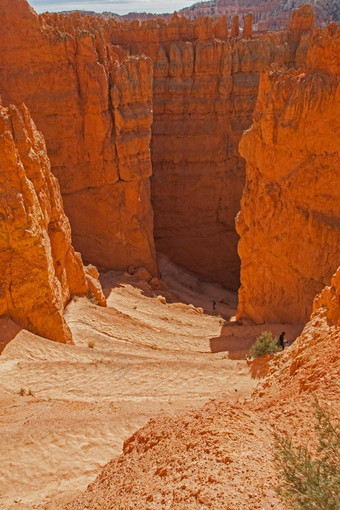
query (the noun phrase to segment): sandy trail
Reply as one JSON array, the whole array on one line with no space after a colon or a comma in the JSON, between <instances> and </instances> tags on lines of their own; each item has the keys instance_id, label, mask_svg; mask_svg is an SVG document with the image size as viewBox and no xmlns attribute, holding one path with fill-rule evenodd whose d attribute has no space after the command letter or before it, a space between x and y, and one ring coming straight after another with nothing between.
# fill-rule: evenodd
<instances>
[{"instance_id":1,"label":"sandy trail","mask_svg":"<svg viewBox=\"0 0 340 510\"><path fill-rule=\"evenodd\" d=\"M145 283L135 281L127 275L108 273L103 276L103 286L108 299L108 308L101 308L84 298L73 300L67 309L66 318L74 336L75 346L54 343L22 330L11 329L13 338L0 356L0 378L1 400L0 423L0 495L1 509L39 509L46 503L70 496L85 489L107 462L121 452L123 442L152 417L158 415L171 415L201 406L212 397L235 401L250 395L256 385L243 358L249 343L253 341L260 327L227 328L221 317L199 313L194 307L179 302L195 303L208 311L215 296L226 301L218 303L216 312L228 317L235 313L235 297L218 286L204 284L164 262L162 268L172 294L179 299L176 303L167 303L154 295ZM211 353L211 339L219 339L222 331L224 345L237 345L237 361L229 360L226 352Z\"/></svg>"}]
</instances>

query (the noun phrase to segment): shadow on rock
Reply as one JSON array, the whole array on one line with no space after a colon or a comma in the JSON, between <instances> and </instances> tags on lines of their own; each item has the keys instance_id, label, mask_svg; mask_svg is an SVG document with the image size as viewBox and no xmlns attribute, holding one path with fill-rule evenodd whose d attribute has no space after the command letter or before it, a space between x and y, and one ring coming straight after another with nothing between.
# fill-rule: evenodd
<instances>
[{"instance_id":1,"label":"shadow on rock","mask_svg":"<svg viewBox=\"0 0 340 510\"><path fill-rule=\"evenodd\" d=\"M23 329L10 319L10 318L3 316L4 317L0 317L0 354L4 349L7 344L16 337L16 335Z\"/></svg>"}]
</instances>

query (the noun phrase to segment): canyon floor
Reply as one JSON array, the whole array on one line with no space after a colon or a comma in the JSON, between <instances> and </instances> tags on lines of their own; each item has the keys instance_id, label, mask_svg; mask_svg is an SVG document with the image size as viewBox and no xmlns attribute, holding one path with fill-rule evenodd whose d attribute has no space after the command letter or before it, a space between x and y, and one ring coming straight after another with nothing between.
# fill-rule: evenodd
<instances>
[{"instance_id":1,"label":"canyon floor","mask_svg":"<svg viewBox=\"0 0 340 510\"><path fill-rule=\"evenodd\" d=\"M172 416L201 407L212 398L234 403L250 397L261 376L261 369L248 366L245 358L249 347L264 327L250 324L228 326L226 321L235 314L236 296L217 285L204 283L162 259L161 264L162 277L168 284L169 291L152 291L148 284L126 273L103 273L101 279L109 307L103 309L85 298L75 298L67 308L66 319L72 331L75 345L58 344L32 334L3 319L0 323L0 336L4 343L10 339L0 357L0 451L1 455L0 478L0 504L3 509L24 509L57 508L87 487L99 473L104 465L122 452L123 442L153 417ZM291 340L298 335L303 326L265 325L277 335L283 328ZM213 300L218 303L213 311Z\"/></svg>"}]
</instances>

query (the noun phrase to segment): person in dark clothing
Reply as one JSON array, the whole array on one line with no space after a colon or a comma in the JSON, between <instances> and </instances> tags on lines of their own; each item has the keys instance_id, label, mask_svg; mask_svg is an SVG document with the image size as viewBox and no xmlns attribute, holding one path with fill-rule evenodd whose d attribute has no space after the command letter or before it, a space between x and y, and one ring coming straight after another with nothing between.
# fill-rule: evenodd
<instances>
[{"instance_id":1,"label":"person in dark clothing","mask_svg":"<svg viewBox=\"0 0 340 510\"><path fill-rule=\"evenodd\" d=\"M216 302L217 301L213 300L213 310L217 309L216 308Z\"/></svg>"},{"instance_id":2,"label":"person in dark clothing","mask_svg":"<svg viewBox=\"0 0 340 510\"><path fill-rule=\"evenodd\" d=\"M284 340L285 332L282 332L279 337L278 340L278 346L282 348L282 350L284 350L285 344L284 345Z\"/></svg>"}]
</instances>

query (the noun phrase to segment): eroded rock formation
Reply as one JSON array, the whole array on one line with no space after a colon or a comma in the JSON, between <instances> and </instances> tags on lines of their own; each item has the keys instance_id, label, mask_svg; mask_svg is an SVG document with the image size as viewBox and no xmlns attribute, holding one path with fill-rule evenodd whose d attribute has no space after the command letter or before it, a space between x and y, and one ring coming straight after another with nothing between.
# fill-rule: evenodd
<instances>
[{"instance_id":1,"label":"eroded rock formation","mask_svg":"<svg viewBox=\"0 0 340 510\"><path fill-rule=\"evenodd\" d=\"M316 15L316 21L318 26L326 25L330 22L335 21L340 21L340 5L337 0L239 0L236 2L233 0L209 0L195 3L178 11L178 15L193 19L205 16L211 17L216 19L222 16L226 16L231 20L233 16L238 15L243 19L249 12L253 13L256 30L283 30L287 28L289 24L289 19L293 10L303 5L308 4L312 5ZM141 13L132 12L126 15L118 15L112 12L107 12L99 13L79 10L73 11L83 16L89 15L106 19L114 18L118 21L131 21L138 20L142 21L160 18L171 19L172 14L154 14L145 12ZM69 15L70 11L64 11L63 15Z\"/></svg>"},{"instance_id":2,"label":"eroded rock formation","mask_svg":"<svg viewBox=\"0 0 340 510\"><path fill-rule=\"evenodd\" d=\"M153 171L152 182L152 201L155 218L154 235L157 249L176 263L193 271L205 279L218 281L230 288L237 289L239 284L239 261L236 248L238 237L235 232L234 219L238 211L245 178L245 165L237 150L242 131L250 126L258 89L260 71L271 62L281 65L294 63L296 46L292 45L286 33L260 36L251 38L251 16L241 39L232 31L229 36L225 17L215 21L205 18L190 21L175 14L168 25L164 20L127 24L111 22L105 25L106 37L114 45L121 45L134 53L144 53L154 61L152 139L151 146ZM68 23L83 25L85 20L71 16ZM87 20L86 27L91 30L92 20ZM99 20L93 20L95 27Z\"/></svg>"},{"instance_id":3,"label":"eroded rock formation","mask_svg":"<svg viewBox=\"0 0 340 510\"><path fill-rule=\"evenodd\" d=\"M295 322L307 320L310 314L314 296L328 284L340 261L340 153L339 149L340 83L339 67L340 43L340 28L314 31L308 53L308 72L285 70L266 72L262 77L253 126L243 135L240 145L240 151L247 161L247 178L237 228L240 235L239 252L242 261L238 316L247 315L258 322L268 321Z\"/></svg>"},{"instance_id":4,"label":"eroded rock formation","mask_svg":"<svg viewBox=\"0 0 340 510\"><path fill-rule=\"evenodd\" d=\"M71 333L63 318L64 307L72 295L91 292L103 306L105 301L99 284L92 268L85 270L79 253L75 252L71 244L71 234L69 222L64 212L59 186L56 178L52 175L43 137L37 130L26 107L17 108L13 106L6 108L0 106L0 295L0 316L7 315L23 327L49 339L68 343L72 341Z\"/></svg>"},{"instance_id":5,"label":"eroded rock formation","mask_svg":"<svg viewBox=\"0 0 340 510\"><path fill-rule=\"evenodd\" d=\"M245 16L250 10L254 15L254 21L258 30L278 30L286 29L289 23L289 19L293 10L305 4L311 4L316 13L318 24L324 23L328 23L333 20L340 21L340 8L336 0L239 0L235 2L232 0L217 0L215 1L209 1L199 2L189 7L182 9L179 13L191 18L195 18L199 16L211 16L216 17L225 14L230 18L235 15Z\"/></svg>"},{"instance_id":6,"label":"eroded rock formation","mask_svg":"<svg viewBox=\"0 0 340 510\"><path fill-rule=\"evenodd\" d=\"M147 267L153 273L157 272L152 232L153 218L150 201L149 178L151 174L150 146L152 114L152 62L144 57L132 57L125 51L109 47L99 33L94 34L81 28L67 32L50 26L30 8L26 0L2 0L0 4L2 27L0 38L0 61L1 91L4 104L25 102L39 128L44 134L53 172L59 181L64 200L65 208L73 229L74 244L87 261L103 267L125 268L132 263Z\"/></svg>"},{"instance_id":7,"label":"eroded rock formation","mask_svg":"<svg viewBox=\"0 0 340 510\"><path fill-rule=\"evenodd\" d=\"M4 26L0 39L0 72L5 101L26 101L38 126L45 134L53 171L60 183L66 210L72 225L75 247L81 251L84 259L106 268L125 269L130 265L146 267L151 274L156 274L154 238L158 249L175 262L193 271L205 279L215 280L234 290L239 286L239 260L236 247L238 239L234 224L245 179L245 166L237 148L241 133L251 125L261 69L273 63L283 66L305 65L314 15L309 7L301 8L294 16L288 33L252 34L252 16L246 17L245 28L241 37L234 26L229 38L227 18L202 18L192 21L174 14L169 23L162 19L130 23L73 15L67 17L55 14L38 17L24 0L17 0L17 4L4 0L1 4ZM155 226L153 238L153 215L150 200L149 178L151 174L150 145L152 114L153 118L151 147L153 171L151 197L155 215ZM9 43L15 36L16 45Z\"/></svg>"},{"instance_id":8,"label":"eroded rock formation","mask_svg":"<svg viewBox=\"0 0 340 510\"><path fill-rule=\"evenodd\" d=\"M154 94L154 118L152 144L153 175L152 180L152 200L155 216L155 241L158 249L176 263L189 269L207 279L218 281L230 288L236 289L239 284L239 262L235 248L238 240L234 227L234 219L238 211L245 176L244 163L239 156L237 147L242 131L250 125L257 92L259 70L270 58L265 49L266 41L235 42L234 46L228 41L209 40L181 43L162 44L155 65ZM283 64L284 48L278 43L277 60Z\"/></svg>"},{"instance_id":9,"label":"eroded rock formation","mask_svg":"<svg viewBox=\"0 0 340 510\"><path fill-rule=\"evenodd\" d=\"M320 318L322 316L327 322L328 327L337 330L340 328L340 266L334 275L333 275L330 286L325 287L321 293L314 299L313 305L313 309L312 320L317 314Z\"/></svg>"}]
</instances>

